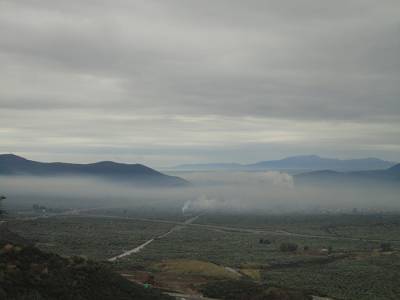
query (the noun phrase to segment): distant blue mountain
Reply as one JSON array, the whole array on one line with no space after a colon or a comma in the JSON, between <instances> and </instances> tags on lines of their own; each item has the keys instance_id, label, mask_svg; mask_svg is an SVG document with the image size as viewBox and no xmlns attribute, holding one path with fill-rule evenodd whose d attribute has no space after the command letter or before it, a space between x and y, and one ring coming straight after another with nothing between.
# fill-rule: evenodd
<instances>
[{"instance_id":1,"label":"distant blue mountain","mask_svg":"<svg viewBox=\"0 0 400 300\"><path fill-rule=\"evenodd\" d=\"M243 165L236 163L208 163L206 164L184 164L173 167L172 169L180 170L185 171L199 171L218 170L239 170L244 168L244 165Z\"/></svg>"},{"instance_id":2,"label":"distant blue mountain","mask_svg":"<svg viewBox=\"0 0 400 300\"><path fill-rule=\"evenodd\" d=\"M263 161L251 164L224 163L202 164L192 164L180 165L172 168L178 170L256 170L294 170L292 171L301 170L326 170L326 169L338 171L356 171L382 169L386 169L395 165L397 163L374 158L350 159L341 160L343 159L326 158L315 155L306 155L304 156L295 156L277 160Z\"/></svg>"},{"instance_id":3,"label":"distant blue mountain","mask_svg":"<svg viewBox=\"0 0 400 300\"><path fill-rule=\"evenodd\" d=\"M166 175L148 167L140 164L126 164L109 161L105 161L88 164L79 164L56 162L48 163L33 161L11 154L0 154L0 175L7 176L17 176L21 175L32 176L85 176L106 178L110 180L127 181L133 184L163 186L181 186L189 184L186 180L178 177Z\"/></svg>"},{"instance_id":4,"label":"distant blue mountain","mask_svg":"<svg viewBox=\"0 0 400 300\"><path fill-rule=\"evenodd\" d=\"M298 156L288 157L280 160L259 162L255 164L247 165L247 166L252 168L289 169L298 169L321 170L325 169L336 170L363 170L386 169L396 164L393 162L386 161L376 158L348 159L340 160L342 159L326 158L315 155L308 155L306 156Z\"/></svg>"},{"instance_id":5,"label":"distant blue mountain","mask_svg":"<svg viewBox=\"0 0 400 300\"><path fill-rule=\"evenodd\" d=\"M388 169L389 172L398 173L400 173L400 164L397 164Z\"/></svg>"},{"instance_id":6,"label":"distant blue mountain","mask_svg":"<svg viewBox=\"0 0 400 300\"><path fill-rule=\"evenodd\" d=\"M295 175L294 178L295 183L300 184L337 184L337 183L350 185L358 183L363 184L369 184L390 183L395 185L400 188L400 163L387 169L381 170L356 171L346 172L341 172L329 170L323 170L303 173Z\"/></svg>"}]
</instances>

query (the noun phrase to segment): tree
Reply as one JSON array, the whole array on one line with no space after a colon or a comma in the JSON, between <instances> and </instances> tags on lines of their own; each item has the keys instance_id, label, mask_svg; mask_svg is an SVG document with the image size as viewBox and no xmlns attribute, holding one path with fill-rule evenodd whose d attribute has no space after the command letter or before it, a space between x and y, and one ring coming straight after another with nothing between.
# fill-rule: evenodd
<instances>
[{"instance_id":1,"label":"tree","mask_svg":"<svg viewBox=\"0 0 400 300\"><path fill-rule=\"evenodd\" d=\"M260 240L259 238L259 243L262 244L267 244L267 245L271 244L271 241L270 240L261 238Z\"/></svg>"},{"instance_id":2,"label":"tree","mask_svg":"<svg viewBox=\"0 0 400 300\"><path fill-rule=\"evenodd\" d=\"M297 251L298 247L298 245L294 243L288 243L290 242L286 243L285 241L285 243L281 243L280 247L280 251L285 252L293 252Z\"/></svg>"},{"instance_id":3,"label":"tree","mask_svg":"<svg viewBox=\"0 0 400 300\"><path fill-rule=\"evenodd\" d=\"M2 201L6 199L7 198L3 195L0 195L0 216L4 214L6 212L2 209L1 205L2 207Z\"/></svg>"},{"instance_id":4,"label":"tree","mask_svg":"<svg viewBox=\"0 0 400 300\"><path fill-rule=\"evenodd\" d=\"M392 245L389 243L381 243L380 247L381 249L381 251L385 252L392 251Z\"/></svg>"}]
</instances>

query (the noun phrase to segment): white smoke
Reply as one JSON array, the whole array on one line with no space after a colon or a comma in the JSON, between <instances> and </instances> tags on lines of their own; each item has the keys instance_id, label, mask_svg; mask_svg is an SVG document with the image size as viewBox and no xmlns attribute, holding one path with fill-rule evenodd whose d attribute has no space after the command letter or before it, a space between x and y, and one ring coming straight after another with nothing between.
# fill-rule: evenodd
<instances>
[{"instance_id":1,"label":"white smoke","mask_svg":"<svg viewBox=\"0 0 400 300\"><path fill-rule=\"evenodd\" d=\"M285 188L293 188L293 177L290 175L286 173L275 171L267 171L269 172L258 173L255 177L255 178L259 178L260 182L266 184L270 184L276 187Z\"/></svg>"},{"instance_id":2,"label":"white smoke","mask_svg":"<svg viewBox=\"0 0 400 300\"><path fill-rule=\"evenodd\" d=\"M185 202L182 208L182 214L184 214L184 216L190 207L191 205L191 200L190 200L186 202Z\"/></svg>"},{"instance_id":3,"label":"white smoke","mask_svg":"<svg viewBox=\"0 0 400 300\"><path fill-rule=\"evenodd\" d=\"M222 199L219 199L215 197L211 197L207 195L201 195L195 199L189 200L183 205L182 209L182 213L185 214L196 213L210 211L210 210L217 211L223 209L225 209L228 204L228 202Z\"/></svg>"},{"instance_id":4,"label":"white smoke","mask_svg":"<svg viewBox=\"0 0 400 300\"><path fill-rule=\"evenodd\" d=\"M291 190L293 187L293 180L292 176L286 173L274 171L266 172L210 172L194 173L188 178L193 182L205 184L210 187L207 188L208 194L202 194L196 198L186 201L182 207L182 214L187 214L211 211L240 210L246 210L249 206L252 207L253 196L249 197L249 195L254 195L254 193L261 192L257 198L259 203L262 198L268 198L267 192L271 194L276 194L277 190ZM266 193L262 193L263 189Z\"/></svg>"},{"instance_id":5,"label":"white smoke","mask_svg":"<svg viewBox=\"0 0 400 300\"><path fill-rule=\"evenodd\" d=\"M268 171L266 172L199 172L185 173L185 178L191 182L197 185L202 185L239 186L272 186L282 188L293 188L293 180L292 176L286 173L277 171Z\"/></svg>"}]
</instances>

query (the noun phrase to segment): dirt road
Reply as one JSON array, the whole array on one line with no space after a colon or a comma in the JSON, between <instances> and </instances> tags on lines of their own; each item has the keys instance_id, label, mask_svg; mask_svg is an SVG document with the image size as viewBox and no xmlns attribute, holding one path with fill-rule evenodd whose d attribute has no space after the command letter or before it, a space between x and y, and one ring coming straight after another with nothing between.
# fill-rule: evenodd
<instances>
[{"instance_id":1,"label":"dirt road","mask_svg":"<svg viewBox=\"0 0 400 300\"><path fill-rule=\"evenodd\" d=\"M178 300L217 300L219 299L209 298L204 297L197 295L191 295L176 293L165 293L171 296L176 298Z\"/></svg>"},{"instance_id":2,"label":"dirt road","mask_svg":"<svg viewBox=\"0 0 400 300\"><path fill-rule=\"evenodd\" d=\"M175 226L164 234L157 236L149 240L135 248L124 252L107 260L111 262L118 260L116 259L119 259L128 256L135 253L138 253L148 245L150 244L157 239L161 239L166 237L173 232L180 230L186 226L187 226L196 220L200 216L195 216L178 225Z\"/></svg>"}]
</instances>

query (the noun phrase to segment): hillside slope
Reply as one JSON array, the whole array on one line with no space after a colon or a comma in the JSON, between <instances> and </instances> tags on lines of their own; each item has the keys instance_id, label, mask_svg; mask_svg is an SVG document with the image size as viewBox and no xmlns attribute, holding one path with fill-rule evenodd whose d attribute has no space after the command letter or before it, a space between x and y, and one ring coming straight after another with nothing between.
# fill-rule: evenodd
<instances>
[{"instance_id":1,"label":"hillside slope","mask_svg":"<svg viewBox=\"0 0 400 300\"><path fill-rule=\"evenodd\" d=\"M80 300L159 300L167 300L172 298L155 289L146 289L142 286L131 282L111 271L107 265L85 260L79 257L63 258L55 254L45 253L30 245L17 245L3 240L0 246L0 299L18 300L23 299L50 300L69 300L73 299Z\"/></svg>"},{"instance_id":2,"label":"hillside slope","mask_svg":"<svg viewBox=\"0 0 400 300\"><path fill-rule=\"evenodd\" d=\"M140 164L126 164L106 161L88 164L79 164L55 162L53 163L46 163L29 160L12 154L4 154L0 156L0 175L8 176L13 175L40 176L89 176L100 177L112 180L122 180L131 182L132 184L166 186L181 186L189 184L183 179L178 177L166 175L148 167Z\"/></svg>"}]
</instances>

